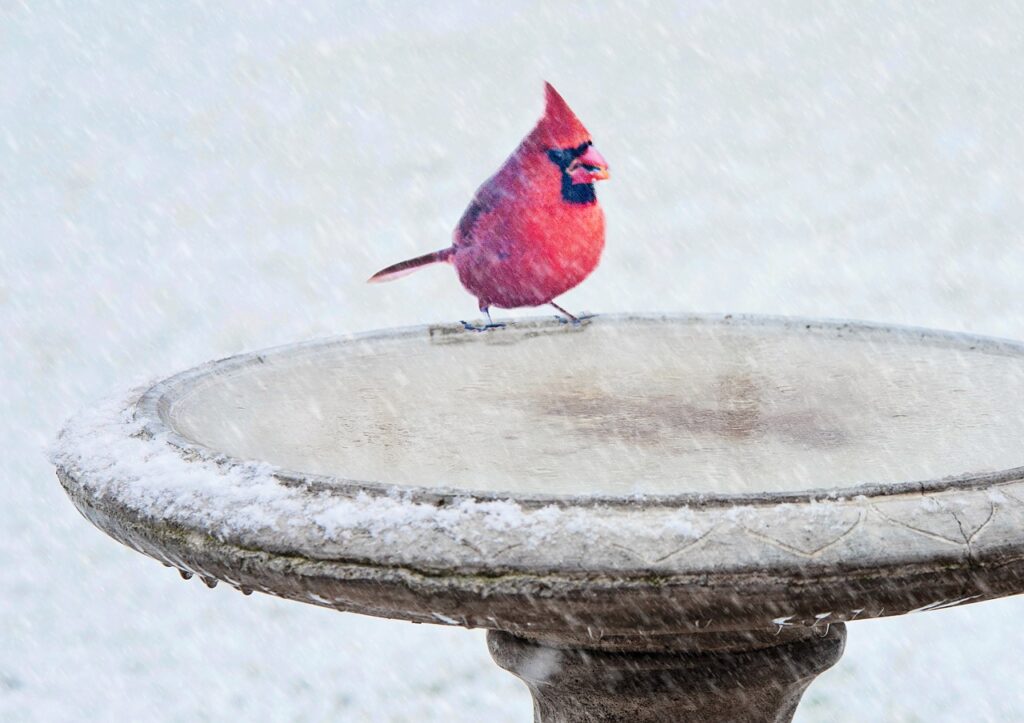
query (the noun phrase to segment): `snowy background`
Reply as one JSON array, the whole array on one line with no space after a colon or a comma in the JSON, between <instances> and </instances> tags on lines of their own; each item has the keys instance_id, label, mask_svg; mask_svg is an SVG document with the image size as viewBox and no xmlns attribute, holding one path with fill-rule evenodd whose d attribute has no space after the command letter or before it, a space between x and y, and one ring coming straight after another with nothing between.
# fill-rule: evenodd
<instances>
[{"instance_id":1,"label":"snowy background","mask_svg":"<svg viewBox=\"0 0 1024 723\"><path fill-rule=\"evenodd\" d=\"M569 309L757 312L869 319L1024 338L1021 280L1024 269L1024 11L1008 4L772 3L590 3L570 13L565 5L478 3L425 10L421 2L390 2L355 10L336 3L0 2L0 616L0 721L213 720L528 721L531 706L525 687L490 662L481 633L364 618L180 580L177 574L107 538L79 517L60 489L43 452L66 416L108 391L228 354L316 336L468 317L476 310L448 267L433 268L388 286L366 286L363 279L383 265L444 245L475 187L500 164L541 112L543 78L556 85L588 126L614 174L598 191L608 217L608 248L600 270L563 300ZM796 718L800 721L1000 721L1024 718L1022 598L852 625L843 661L812 685Z\"/></svg>"}]
</instances>

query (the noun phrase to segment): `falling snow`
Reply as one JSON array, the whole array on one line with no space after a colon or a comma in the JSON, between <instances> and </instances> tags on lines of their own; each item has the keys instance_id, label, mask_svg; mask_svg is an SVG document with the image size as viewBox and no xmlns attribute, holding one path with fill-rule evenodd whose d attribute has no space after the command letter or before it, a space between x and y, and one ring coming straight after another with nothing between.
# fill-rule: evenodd
<instances>
[{"instance_id":1,"label":"falling snow","mask_svg":"<svg viewBox=\"0 0 1024 723\"><path fill-rule=\"evenodd\" d=\"M432 268L388 287L367 287L365 277L388 262L444 245L472 192L538 117L542 79L554 81L598 140L614 176L597 191L608 218L607 252L593 277L561 300L571 309L751 312L866 319L1024 338L1020 288L1024 269L1024 77L1024 10L1011 3L931 6L593 2L572 13L563 5L474 3L444 10L408 1L353 8L316 0L296 6L252 4L0 2L0 474L0 720L223 720L526 721L532 708L526 688L490 662L481 633L366 618L190 582L108 539L78 516L60 489L44 451L65 417L117 389L222 356L312 337L468 317L476 310L447 267ZM799 721L1015 720L1024 717L1018 662L1024 601L1008 599L908 616L852 624L844 659L814 682L797 715ZM494 507L495 526L518 524L515 509Z\"/></svg>"}]
</instances>

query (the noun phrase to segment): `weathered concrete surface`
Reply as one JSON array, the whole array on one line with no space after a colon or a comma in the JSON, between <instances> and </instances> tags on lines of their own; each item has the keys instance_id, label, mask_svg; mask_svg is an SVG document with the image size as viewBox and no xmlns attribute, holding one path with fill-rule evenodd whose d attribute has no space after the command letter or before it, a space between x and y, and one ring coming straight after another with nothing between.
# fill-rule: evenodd
<instances>
[{"instance_id":1,"label":"weathered concrete surface","mask_svg":"<svg viewBox=\"0 0 1024 723\"><path fill-rule=\"evenodd\" d=\"M497 664L521 678L533 694L536 723L589 723L620 721L624 723L665 723L714 721L782 723L791 719L802 695L816 676L839 660L846 640L845 626L839 624L820 633L805 631L801 637L760 647L729 651L638 653L614 652L546 647L494 630L487 635L490 651Z\"/></svg>"},{"instance_id":2,"label":"weathered concrete surface","mask_svg":"<svg viewBox=\"0 0 1024 723\"><path fill-rule=\"evenodd\" d=\"M938 608L1018 593L1024 589L1024 414L1024 348L1015 343L921 330L799 320L717 317L607 317L580 327L533 321L482 335L441 326L319 342L228 359L179 375L68 428L56 461L63 486L85 516L124 544L207 580L362 614L504 631L531 646L632 655L736 655L758 649L805 651L810 671L827 667L813 638L845 621ZM404 483L345 473L349 448L353 464L364 473L393 463L413 476ZM779 711L798 698L804 678L774 688ZM321 456L333 465L317 472L280 466ZM259 457L258 440L276 465L244 463L232 455ZM505 444L518 451L517 424L533 455L499 453ZM591 460L584 467L558 466L581 448ZM506 383L512 371L522 376L532 402L520 404L524 387ZM701 487L710 479L730 479L723 494ZM439 475L441 460L457 484ZM591 480L596 494L578 494ZM423 422L406 427L406 414Z\"/></svg>"},{"instance_id":3,"label":"weathered concrete surface","mask_svg":"<svg viewBox=\"0 0 1024 723\"><path fill-rule=\"evenodd\" d=\"M667 497L808 497L808 492L900 483L1011 468L1024 464L1018 440L1024 436L1024 419L1017 402L1024 394L1024 375L1018 350L988 341L979 349L969 339L929 332L760 320L618 319L601 317L582 327L536 322L474 335L445 326L306 345L217 364L216 382L202 376L161 391L166 424L186 438L239 459L258 459L295 472L411 488L443 488L480 497Z\"/></svg>"}]
</instances>

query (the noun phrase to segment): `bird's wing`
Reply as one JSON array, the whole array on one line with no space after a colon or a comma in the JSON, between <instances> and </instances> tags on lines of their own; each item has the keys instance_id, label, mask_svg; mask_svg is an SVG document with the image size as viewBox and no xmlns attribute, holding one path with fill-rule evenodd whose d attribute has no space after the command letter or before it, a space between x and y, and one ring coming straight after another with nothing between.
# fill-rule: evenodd
<instances>
[{"instance_id":1,"label":"bird's wing","mask_svg":"<svg viewBox=\"0 0 1024 723\"><path fill-rule=\"evenodd\" d=\"M509 212L510 204L514 205L516 190L521 185L518 181L521 171L521 165L517 153L513 155L497 172L479 187L471 202L458 222L454 235L454 243L456 247L473 245L484 230L498 221L498 217Z\"/></svg>"},{"instance_id":2,"label":"bird's wing","mask_svg":"<svg viewBox=\"0 0 1024 723\"><path fill-rule=\"evenodd\" d=\"M481 189L464 212L457 225L454 237L454 245L458 248L474 244L474 230L479 226L482 219L493 211L493 194L487 193Z\"/></svg>"}]
</instances>

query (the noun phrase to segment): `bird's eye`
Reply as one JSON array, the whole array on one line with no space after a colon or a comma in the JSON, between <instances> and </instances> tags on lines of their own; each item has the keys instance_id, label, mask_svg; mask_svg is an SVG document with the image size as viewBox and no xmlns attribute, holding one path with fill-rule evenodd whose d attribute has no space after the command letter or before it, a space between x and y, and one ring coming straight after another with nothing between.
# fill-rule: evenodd
<instances>
[{"instance_id":1,"label":"bird's eye","mask_svg":"<svg viewBox=\"0 0 1024 723\"><path fill-rule=\"evenodd\" d=\"M547 153L550 160L560 167L565 168L572 160L573 156L571 151L568 151L556 149L550 149Z\"/></svg>"}]
</instances>

